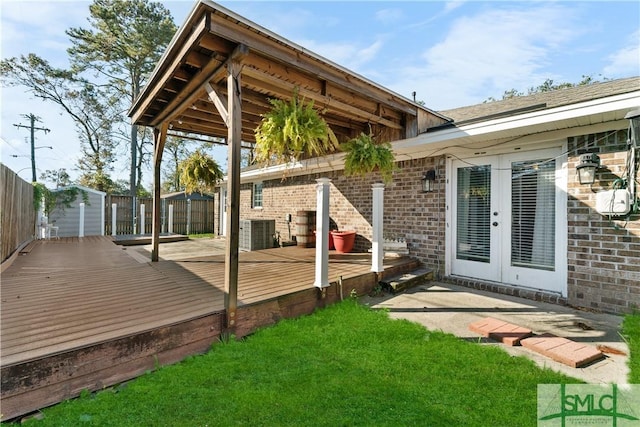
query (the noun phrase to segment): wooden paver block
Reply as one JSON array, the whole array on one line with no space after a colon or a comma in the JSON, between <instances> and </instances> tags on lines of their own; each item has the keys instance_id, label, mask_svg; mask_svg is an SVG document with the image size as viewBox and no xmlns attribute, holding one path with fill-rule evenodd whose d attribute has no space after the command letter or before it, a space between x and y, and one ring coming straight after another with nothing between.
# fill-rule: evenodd
<instances>
[{"instance_id":1,"label":"wooden paver block","mask_svg":"<svg viewBox=\"0 0 640 427\"><path fill-rule=\"evenodd\" d=\"M575 368L583 366L600 359L604 358L604 354L595 347L587 344L577 342L550 334L545 334L528 338L521 340L521 345L556 361Z\"/></svg>"},{"instance_id":2,"label":"wooden paver block","mask_svg":"<svg viewBox=\"0 0 640 427\"><path fill-rule=\"evenodd\" d=\"M521 340L532 335L532 331L526 328L508 323L494 318L489 317L470 324L469 329L474 332L486 337L499 341L509 346L514 346L519 345Z\"/></svg>"}]
</instances>

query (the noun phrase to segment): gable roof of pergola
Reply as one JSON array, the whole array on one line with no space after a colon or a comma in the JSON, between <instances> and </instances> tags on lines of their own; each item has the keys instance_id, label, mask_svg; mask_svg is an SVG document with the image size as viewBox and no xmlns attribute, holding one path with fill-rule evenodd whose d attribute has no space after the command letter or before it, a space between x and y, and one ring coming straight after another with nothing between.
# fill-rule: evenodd
<instances>
[{"instance_id":1,"label":"gable roof of pergola","mask_svg":"<svg viewBox=\"0 0 640 427\"><path fill-rule=\"evenodd\" d=\"M130 111L132 123L159 128L165 123L170 130L222 138L227 138L227 125L215 102L225 106L227 70L227 61L236 60L242 64L240 79L242 106L242 141L250 143L255 141L254 131L260 122L262 115L270 109L269 99L290 99L296 86L302 99L312 100L341 142L371 128L375 135L390 141L416 136L431 127L450 121L446 117L415 103L305 49L210 1L200 0L193 8L185 23L177 33Z\"/></svg>"}]
</instances>

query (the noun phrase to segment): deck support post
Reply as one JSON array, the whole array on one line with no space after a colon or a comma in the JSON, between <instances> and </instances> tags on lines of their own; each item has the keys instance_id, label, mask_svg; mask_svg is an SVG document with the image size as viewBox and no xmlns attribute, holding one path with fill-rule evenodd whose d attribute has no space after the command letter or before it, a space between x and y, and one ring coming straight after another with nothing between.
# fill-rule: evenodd
<instances>
[{"instance_id":1,"label":"deck support post","mask_svg":"<svg viewBox=\"0 0 640 427\"><path fill-rule=\"evenodd\" d=\"M384 257L383 236L384 191L384 183L376 183L372 185L372 209L373 207L372 220L372 271L378 273L384 271L383 262Z\"/></svg>"},{"instance_id":2,"label":"deck support post","mask_svg":"<svg viewBox=\"0 0 640 427\"><path fill-rule=\"evenodd\" d=\"M328 178L320 178L316 180L317 203L316 226L315 275L315 286L321 289L329 286L328 275L328 252L329 212L330 190L330 184L331 180Z\"/></svg>"},{"instance_id":3,"label":"deck support post","mask_svg":"<svg viewBox=\"0 0 640 427\"><path fill-rule=\"evenodd\" d=\"M241 114L241 77L242 63L236 60L232 60L227 64L228 122L228 155L227 184L228 188L227 207L225 273L225 296L226 324L227 328L232 329L236 326L237 296L238 283L239 253L240 187L240 170L242 129Z\"/></svg>"},{"instance_id":4,"label":"deck support post","mask_svg":"<svg viewBox=\"0 0 640 427\"><path fill-rule=\"evenodd\" d=\"M159 243L161 223L161 167L162 155L167 135L168 123L164 122L159 128L154 128L154 145L153 168L153 206L152 229L152 246L151 261L156 263L159 259Z\"/></svg>"}]
</instances>

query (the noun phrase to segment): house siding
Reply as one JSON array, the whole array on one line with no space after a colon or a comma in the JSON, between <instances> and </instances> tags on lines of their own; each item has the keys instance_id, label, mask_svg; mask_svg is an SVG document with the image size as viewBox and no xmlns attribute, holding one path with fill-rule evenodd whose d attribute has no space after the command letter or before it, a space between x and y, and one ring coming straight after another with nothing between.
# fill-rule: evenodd
<instances>
[{"instance_id":1,"label":"house siding","mask_svg":"<svg viewBox=\"0 0 640 427\"><path fill-rule=\"evenodd\" d=\"M58 232L58 237L75 237L79 236L80 209L80 203L85 203L84 236L103 235L103 215L104 197L103 193L98 193L81 189L80 192L72 203L70 207L65 207L59 206L52 212L49 218L49 222L54 224L59 227ZM83 197L83 190L86 195L86 203Z\"/></svg>"},{"instance_id":2,"label":"house siding","mask_svg":"<svg viewBox=\"0 0 640 427\"><path fill-rule=\"evenodd\" d=\"M636 213L623 218L610 218L597 212L595 208L597 191L611 189L614 180L624 175L627 161L627 130L620 130L569 138L568 143L569 154L568 165L569 170L568 199L568 300L569 304L608 312L621 313L629 312L640 307L640 213ZM592 187L579 184L575 171L580 155L588 152L596 152L600 157L602 166L596 177L596 181Z\"/></svg>"}]
</instances>

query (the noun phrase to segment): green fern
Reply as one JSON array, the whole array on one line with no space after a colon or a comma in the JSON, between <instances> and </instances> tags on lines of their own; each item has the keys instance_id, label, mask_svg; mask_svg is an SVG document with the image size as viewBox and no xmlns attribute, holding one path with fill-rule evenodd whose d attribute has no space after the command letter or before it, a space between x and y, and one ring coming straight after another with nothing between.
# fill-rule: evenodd
<instances>
[{"instance_id":1,"label":"green fern","mask_svg":"<svg viewBox=\"0 0 640 427\"><path fill-rule=\"evenodd\" d=\"M205 153L197 149L193 154L186 159L180 162L179 168L181 171L180 180L185 189L186 193L200 192L201 193L212 190L217 182L223 177L223 173L216 161Z\"/></svg>"},{"instance_id":2,"label":"green fern","mask_svg":"<svg viewBox=\"0 0 640 427\"><path fill-rule=\"evenodd\" d=\"M262 115L263 119L255 131L256 139L256 161L260 163L284 163L305 158L325 155L338 147L338 142L335 135L313 107L313 101L305 104L304 100L300 101L297 88L289 102L277 99L269 100L273 108L267 113Z\"/></svg>"},{"instance_id":3,"label":"green fern","mask_svg":"<svg viewBox=\"0 0 640 427\"><path fill-rule=\"evenodd\" d=\"M341 146L341 149L347 153L345 157L345 173L347 176L354 175L359 175L363 176L374 171L379 171L384 181L388 183L392 180L392 174L395 169L395 159L390 142L378 143L374 141L372 136L361 132L359 136L348 141Z\"/></svg>"}]
</instances>

